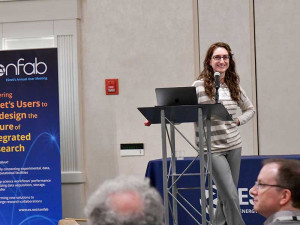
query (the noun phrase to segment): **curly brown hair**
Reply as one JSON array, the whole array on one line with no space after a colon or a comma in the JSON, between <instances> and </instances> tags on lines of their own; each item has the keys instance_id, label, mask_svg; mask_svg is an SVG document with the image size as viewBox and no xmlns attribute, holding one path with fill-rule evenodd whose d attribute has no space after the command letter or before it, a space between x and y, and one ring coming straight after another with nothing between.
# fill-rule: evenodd
<instances>
[{"instance_id":1,"label":"curly brown hair","mask_svg":"<svg viewBox=\"0 0 300 225\"><path fill-rule=\"evenodd\" d=\"M219 42L212 44L207 51L205 59L203 63L204 68L200 74L198 78L198 80L203 79L204 81L205 92L212 100L213 98L215 93L214 82L214 73L213 69L210 64L210 61L216 48L220 47L226 49L229 55L229 68L226 70L225 75L224 81L227 86L228 86L231 96L232 99L236 102L240 100L241 91L239 87L240 80L239 76L236 71L235 61L234 61L230 46L227 44L222 42Z\"/></svg>"}]
</instances>

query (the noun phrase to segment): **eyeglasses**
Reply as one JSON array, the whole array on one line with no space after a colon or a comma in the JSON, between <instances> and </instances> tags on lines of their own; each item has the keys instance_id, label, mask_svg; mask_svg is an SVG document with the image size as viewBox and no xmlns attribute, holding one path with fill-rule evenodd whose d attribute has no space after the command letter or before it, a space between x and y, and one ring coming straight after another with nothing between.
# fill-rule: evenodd
<instances>
[{"instance_id":1,"label":"eyeglasses","mask_svg":"<svg viewBox=\"0 0 300 225\"><path fill-rule=\"evenodd\" d=\"M213 59L217 61L221 61L222 57L224 61L228 61L230 58L230 56L228 55L219 56L221 55L216 55L211 57L213 58Z\"/></svg>"},{"instance_id":2,"label":"eyeglasses","mask_svg":"<svg viewBox=\"0 0 300 225\"><path fill-rule=\"evenodd\" d=\"M272 187L276 187L285 189L287 188L279 185L274 185L268 184L258 183L258 181L256 181L254 185L255 189L259 189L259 188L267 186Z\"/></svg>"}]
</instances>

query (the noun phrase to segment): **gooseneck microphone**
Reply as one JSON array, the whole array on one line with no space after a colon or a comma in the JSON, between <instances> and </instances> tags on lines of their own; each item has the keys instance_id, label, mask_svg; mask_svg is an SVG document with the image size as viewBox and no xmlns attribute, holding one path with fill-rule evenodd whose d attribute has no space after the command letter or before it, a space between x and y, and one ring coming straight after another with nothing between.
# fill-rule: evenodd
<instances>
[{"instance_id":1,"label":"gooseneck microphone","mask_svg":"<svg viewBox=\"0 0 300 225\"><path fill-rule=\"evenodd\" d=\"M215 92L215 103L218 103L219 97L218 88L219 90L220 84L220 74L219 72L215 72L214 75L214 83L216 91Z\"/></svg>"}]
</instances>

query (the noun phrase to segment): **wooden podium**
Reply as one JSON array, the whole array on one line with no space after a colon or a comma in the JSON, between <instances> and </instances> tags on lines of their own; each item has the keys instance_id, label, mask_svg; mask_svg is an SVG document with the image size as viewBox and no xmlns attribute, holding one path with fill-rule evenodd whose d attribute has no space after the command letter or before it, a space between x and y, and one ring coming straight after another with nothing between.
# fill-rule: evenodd
<instances>
[{"instance_id":1,"label":"wooden podium","mask_svg":"<svg viewBox=\"0 0 300 225\"><path fill-rule=\"evenodd\" d=\"M178 225L177 212L177 206L180 205L198 224L202 225L211 224L211 219L213 215L212 178L211 171L211 120L232 121L232 117L221 103L216 104L209 104L189 105L171 106L141 107L137 108L151 124L161 124L162 146L163 172L163 188L165 225L169 225L169 204L174 224ZM194 210L201 215L202 221L198 221L181 203L180 199L178 197L179 193L176 184L182 176L191 175L184 172L195 162L198 157L200 162L200 171L201 209L201 213L199 212L193 207ZM175 139L175 130L182 136L197 153L197 156L181 174L176 174ZM174 124L183 123L188 123L191 122L197 122L199 130L199 146L194 146L178 129ZM171 163L169 173L167 170L167 135L171 151ZM204 138L206 138L207 147L207 151L205 154L204 145ZM208 192L208 205L205 194L206 189ZM172 185L168 186L168 181L170 177ZM204 134L204 123L206 127L206 134ZM206 208L208 206L208 217L207 219ZM204 155L207 154L207 160L204 160ZM172 205L171 207L170 197L172 200ZM168 130L167 124L170 125Z\"/></svg>"}]
</instances>

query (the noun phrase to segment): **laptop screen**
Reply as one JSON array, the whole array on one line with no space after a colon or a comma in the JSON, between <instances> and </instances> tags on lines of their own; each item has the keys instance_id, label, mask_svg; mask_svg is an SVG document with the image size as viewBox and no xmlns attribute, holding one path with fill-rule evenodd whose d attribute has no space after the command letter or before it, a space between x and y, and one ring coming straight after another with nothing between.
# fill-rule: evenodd
<instances>
[{"instance_id":1,"label":"laptop screen","mask_svg":"<svg viewBox=\"0 0 300 225\"><path fill-rule=\"evenodd\" d=\"M161 88L157 88L155 89L157 101L157 106L166 106L187 105L194 105L198 104L196 91L196 87L190 86L186 87L175 87Z\"/></svg>"}]
</instances>

